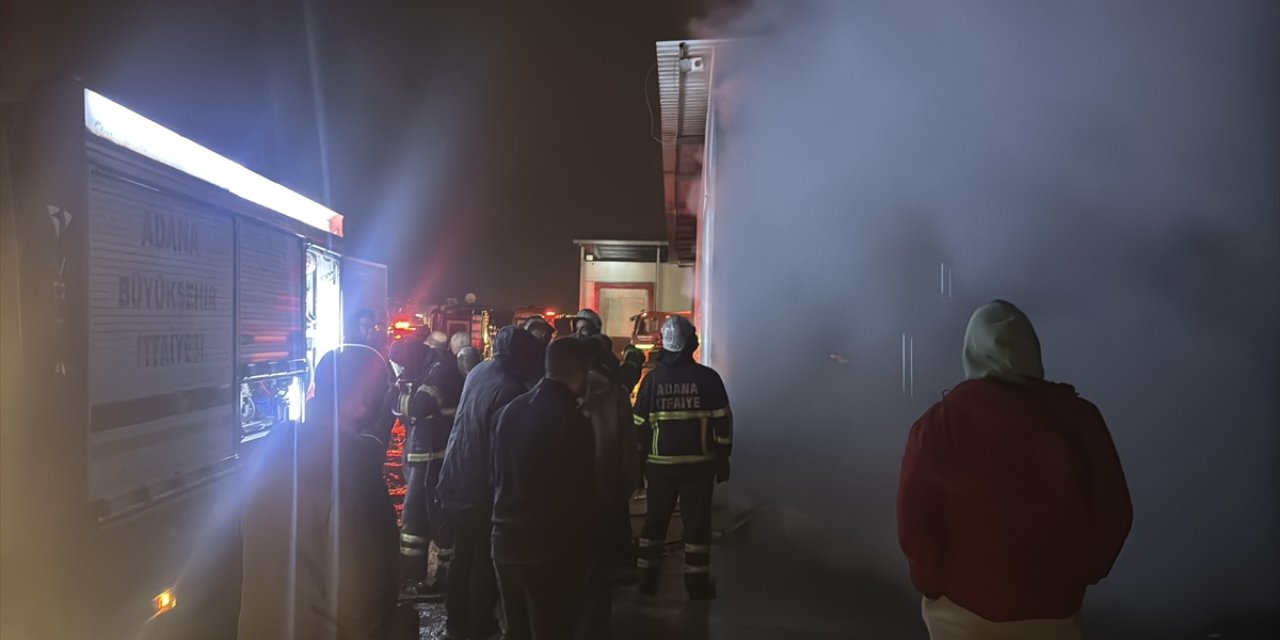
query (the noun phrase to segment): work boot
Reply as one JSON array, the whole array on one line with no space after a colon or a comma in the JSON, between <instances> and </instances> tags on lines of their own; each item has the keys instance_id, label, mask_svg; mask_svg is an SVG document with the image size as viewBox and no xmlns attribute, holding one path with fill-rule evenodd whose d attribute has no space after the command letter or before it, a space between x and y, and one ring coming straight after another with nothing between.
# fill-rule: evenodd
<instances>
[{"instance_id":1,"label":"work boot","mask_svg":"<svg viewBox=\"0 0 1280 640\"><path fill-rule=\"evenodd\" d=\"M690 600L695 601L713 600L716 596L715 584L710 578L709 574L704 573L690 574L685 574L685 585Z\"/></svg>"},{"instance_id":2,"label":"work boot","mask_svg":"<svg viewBox=\"0 0 1280 640\"><path fill-rule=\"evenodd\" d=\"M445 596L444 592L436 588L435 584L429 585L421 581L415 581L402 588L400 599L412 602L438 602L443 600Z\"/></svg>"}]
</instances>

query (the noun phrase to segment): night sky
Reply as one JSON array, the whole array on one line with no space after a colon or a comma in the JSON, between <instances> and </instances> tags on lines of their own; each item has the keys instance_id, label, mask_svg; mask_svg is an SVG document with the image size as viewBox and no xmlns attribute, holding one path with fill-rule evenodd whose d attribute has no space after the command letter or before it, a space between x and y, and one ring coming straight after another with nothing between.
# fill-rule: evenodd
<instances>
[{"instance_id":1,"label":"night sky","mask_svg":"<svg viewBox=\"0 0 1280 640\"><path fill-rule=\"evenodd\" d=\"M105 3L58 0L3 0L3 99L20 100L34 80L51 77L78 77L99 92L347 215L347 251L391 266L392 295L433 302L475 291L484 306L552 305L566 310L576 304L577 254L573 238L664 239L660 150L651 136L644 91L656 40L689 37L690 22L704 15L711 0L614 3L536 2L495 10L496 3L315 1L308 16L302 0L156 2L135 0ZM656 76L647 82L657 122ZM320 139L327 150L329 183L325 185Z\"/></svg>"}]
</instances>

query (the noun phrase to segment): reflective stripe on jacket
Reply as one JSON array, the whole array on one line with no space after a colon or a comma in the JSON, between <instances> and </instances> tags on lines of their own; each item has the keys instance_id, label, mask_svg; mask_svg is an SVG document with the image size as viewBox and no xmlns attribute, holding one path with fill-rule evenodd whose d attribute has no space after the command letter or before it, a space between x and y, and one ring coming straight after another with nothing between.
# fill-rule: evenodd
<instances>
[{"instance_id":1,"label":"reflective stripe on jacket","mask_svg":"<svg viewBox=\"0 0 1280 640\"><path fill-rule=\"evenodd\" d=\"M722 380L714 370L693 361L691 357L682 354L671 362L662 362L642 381L635 408L635 423L641 430L641 441L649 463L666 465L702 463L728 457L732 450L732 414Z\"/></svg>"}]
</instances>

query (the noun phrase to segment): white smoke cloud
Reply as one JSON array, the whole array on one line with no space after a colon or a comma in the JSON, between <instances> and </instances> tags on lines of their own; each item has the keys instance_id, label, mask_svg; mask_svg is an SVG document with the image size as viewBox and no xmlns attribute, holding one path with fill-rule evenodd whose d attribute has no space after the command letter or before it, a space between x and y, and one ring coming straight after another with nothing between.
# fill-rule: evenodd
<instances>
[{"instance_id":1,"label":"white smoke cloud","mask_svg":"<svg viewBox=\"0 0 1280 640\"><path fill-rule=\"evenodd\" d=\"M1089 597L1089 608L1142 626L1196 629L1273 610L1280 604L1280 392L1280 53L1277 5L1263 2L831 2L759 2L698 26L709 37L740 37L717 66L720 107L715 271L716 333L727 351L725 373L741 424L741 459L755 470L737 484L760 502L800 508L833 531L832 562L873 568L877 576L906 590L905 572L893 533L893 490L906 430L915 417L960 377L960 340L969 311L991 298L1007 298L1026 309L1041 334L1049 377L1073 383L1107 416L1127 469L1137 515L1134 530L1114 574ZM902 335L914 345L913 396L902 392ZM832 362L830 353L849 355L845 367ZM949 269L951 297L939 294Z\"/></svg>"}]
</instances>

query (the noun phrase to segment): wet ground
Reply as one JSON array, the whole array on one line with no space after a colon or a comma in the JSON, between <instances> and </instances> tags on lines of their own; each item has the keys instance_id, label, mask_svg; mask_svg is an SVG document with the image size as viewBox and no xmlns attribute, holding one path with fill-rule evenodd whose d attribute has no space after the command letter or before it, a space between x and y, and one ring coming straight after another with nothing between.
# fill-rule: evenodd
<instances>
[{"instance_id":1,"label":"wet ground","mask_svg":"<svg viewBox=\"0 0 1280 640\"><path fill-rule=\"evenodd\" d=\"M719 535L713 551L713 565L719 597L709 602L689 602L684 591L678 514L672 521L660 590L656 597L639 597L634 584L616 586L614 593L613 640L733 640L922 639L927 637L911 596L883 595L873 598L850 587L855 581L846 576L828 574L808 561L796 561L805 554L785 547L769 513L760 513L750 517L719 518ZM422 640L444 639L444 604L419 604ZM633 501L633 528L638 531L644 508L643 500Z\"/></svg>"},{"instance_id":2,"label":"wet ground","mask_svg":"<svg viewBox=\"0 0 1280 640\"><path fill-rule=\"evenodd\" d=\"M712 565L719 597L711 602L690 603L684 595L679 520L676 516L669 532L662 587L656 597L638 597L634 584L617 587L614 594L613 640L714 640L921 639L928 637L919 617L918 598L901 580L890 584L870 570L831 567L831 549L796 540L813 540L812 536L797 535L797 520L785 509L733 510L724 505L713 517L713 528L718 532L713 549ZM105 633L108 628L121 628L125 623L103 620L101 637L140 638L159 640L224 640L235 636L239 602L239 538L235 505L217 503L212 512L195 511L178 515L157 514L169 525L163 528L125 523L109 531L121 544L94 553L101 561L90 577L116 591L139 591L147 597L159 591L148 576L123 563L139 554L136 548L126 554L118 549L125 545L144 548L167 559L189 546L180 543L195 536L203 553L180 560L190 578L176 585L181 604L174 612L129 633ZM1219 638L1223 640L1258 640L1280 636L1254 630L1277 628L1274 620L1238 621L1235 627L1216 627L1171 634L1131 627L1122 619L1106 619L1086 609L1085 623L1092 640L1147 638ZM421 639L443 638L444 613L442 604L420 605ZM397 494L399 469L393 464L386 473L393 490ZM644 502L633 502L633 526L638 531ZM137 612L120 610L112 614L124 620ZM895 553L890 564L906 564ZM837 544L858 544L840 539Z\"/></svg>"}]
</instances>

